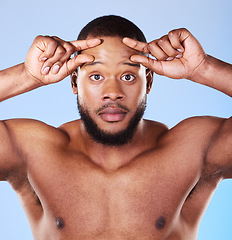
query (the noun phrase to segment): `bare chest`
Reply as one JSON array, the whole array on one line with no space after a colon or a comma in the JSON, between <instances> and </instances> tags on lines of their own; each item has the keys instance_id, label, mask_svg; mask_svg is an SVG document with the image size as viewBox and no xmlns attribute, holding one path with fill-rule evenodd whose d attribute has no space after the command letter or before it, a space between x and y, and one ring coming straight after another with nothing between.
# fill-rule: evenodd
<instances>
[{"instance_id":1,"label":"bare chest","mask_svg":"<svg viewBox=\"0 0 232 240\"><path fill-rule=\"evenodd\" d=\"M61 156L56 158L43 160L39 163L31 165L29 172L29 177L30 183L38 196L42 205L46 218L49 223L50 228L54 228L64 235L69 234L83 239L94 238L94 236L101 236L104 240L115 235L113 234L124 236L148 236L143 239L152 239L152 236L159 236L163 238L178 220L183 205L189 193L196 182L196 175L197 169L192 169L192 173L187 172L177 161L173 161L172 156L167 159L165 155L157 153L137 159L130 165L113 172L106 172L90 162L82 156ZM179 159L180 162L187 160Z\"/></svg>"}]
</instances>

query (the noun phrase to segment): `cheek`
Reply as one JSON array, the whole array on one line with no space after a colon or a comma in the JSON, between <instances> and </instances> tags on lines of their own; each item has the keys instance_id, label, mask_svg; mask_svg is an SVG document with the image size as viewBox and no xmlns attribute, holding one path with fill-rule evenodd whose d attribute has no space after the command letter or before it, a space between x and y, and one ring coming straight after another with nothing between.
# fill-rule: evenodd
<instances>
[{"instance_id":1,"label":"cheek","mask_svg":"<svg viewBox=\"0 0 232 240\"><path fill-rule=\"evenodd\" d=\"M144 81L142 81L138 83L134 86L128 89L127 94L126 94L128 99L132 100L133 99L135 100L133 101L137 101L139 102L142 98L143 100L145 93L146 95L146 82Z\"/></svg>"},{"instance_id":2,"label":"cheek","mask_svg":"<svg viewBox=\"0 0 232 240\"><path fill-rule=\"evenodd\" d=\"M97 89L97 86L89 85L87 81L82 79L82 80L79 81L77 85L78 92L78 96L81 101L84 105L88 106L88 108L94 108L100 100L100 91L101 90Z\"/></svg>"}]
</instances>

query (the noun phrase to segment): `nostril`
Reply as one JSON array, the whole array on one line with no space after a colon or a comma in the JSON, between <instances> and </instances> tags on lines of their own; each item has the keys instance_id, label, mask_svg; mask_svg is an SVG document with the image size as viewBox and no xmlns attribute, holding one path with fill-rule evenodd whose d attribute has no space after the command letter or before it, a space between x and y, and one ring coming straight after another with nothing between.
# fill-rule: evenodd
<instances>
[{"instance_id":1,"label":"nostril","mask_svg":"<svg viewBox=\"0 0 232 240\"><path fill-rule=\"evenodd\" d=\"M108 96L103 96L104 101L105 100L110 99L110 97Z\"/></svg>"},{"instance_id":2,"label":"nostril","mask_svg":"<svg viewBox=\"0 0 232 240\"><path fill-rule=\"evenodd\" d=\"M115 94L109 93L111 94L106 94L102 96L102 99L105 100L109 100L109 99L113 101L118 100L123 100L125 96L122 94Z\"/></svg>"}]
</instances>

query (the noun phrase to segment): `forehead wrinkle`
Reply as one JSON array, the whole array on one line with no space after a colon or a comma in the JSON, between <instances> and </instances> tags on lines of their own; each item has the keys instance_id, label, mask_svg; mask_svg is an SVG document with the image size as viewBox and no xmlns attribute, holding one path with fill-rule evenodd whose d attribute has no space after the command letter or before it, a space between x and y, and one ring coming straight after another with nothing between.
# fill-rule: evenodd
<instances>
[{"instance_id":1,"label":"forehead wrinkle","mask_svg":"<svg viewBox=\"0 0 232 240\"><path fill-rule=\"evenodd\" d=\"M123 65L132 67L139 68L141 67L141 64L137 63L129 62L119 62L118 65ZM94 61L96 62L85 63L79 68L82 68L90 66L94 66L100 64L100 65L104 65L105 63L101 61Z\"/></svg>"}]
</instances>

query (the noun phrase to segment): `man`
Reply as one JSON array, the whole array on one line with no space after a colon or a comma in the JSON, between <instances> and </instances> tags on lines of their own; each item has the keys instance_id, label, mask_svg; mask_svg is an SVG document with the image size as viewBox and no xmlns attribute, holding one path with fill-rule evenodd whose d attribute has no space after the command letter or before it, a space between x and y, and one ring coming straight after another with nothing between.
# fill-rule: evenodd
<instances>
[{"instance_id":1,"label":"man","mask_svg":"<svg viewBox=\"0 0 232 240\"><path fill-rule=\"evenodd\" d=\"M148 43L140 30L128 20L115 16L106 16L94 20L82 30L77 41L66 42L56 37L37 37L31 47L24 63L0 72L0 96L3 100L47 84L58 82L71 74L72 88L78 99L78 108L82 119L64 124L58 129L35 120L23 119L8 120L0 122L0 179L9 182L17 193L29 220L34 238L39 240L58 239L144 239L165 240L196 239L200 220L217 185L223 179L232 177L232 119L224 119L212 117L196 117L187 119L170 129L161 123L142 119L146 104L146 95L151 89L153 72L175 79L184 78L212 87L232 96L232 66L205 54L201 46L188 30L184 29L173 30L161 38ZM74 57L70 57L76 50L79 54Z\"/></svg>"}]
</instances>

